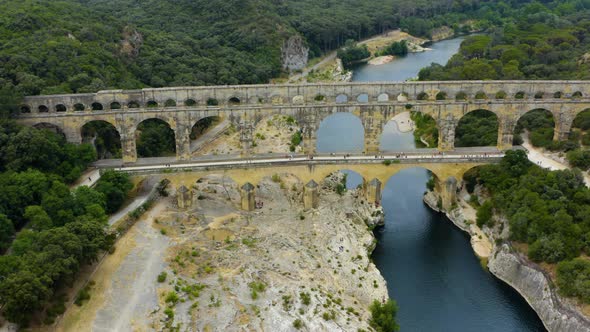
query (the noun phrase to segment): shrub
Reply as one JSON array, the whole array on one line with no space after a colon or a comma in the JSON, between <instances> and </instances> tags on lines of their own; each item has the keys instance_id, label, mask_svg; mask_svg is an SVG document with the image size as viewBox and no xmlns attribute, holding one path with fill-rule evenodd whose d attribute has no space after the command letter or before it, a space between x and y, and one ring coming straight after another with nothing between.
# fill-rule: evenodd
<instances>
[{"instance_id":1,"label":"shrub","mask_svg":"<svg viewBox=\"0 0 590 332\"><path fill-rule=\"evenodd\" d=\"M167 273L164 271L162 272L158 275L157 280L160 284L161 283L165 282L167 277Z\"/></svg>"},{"instance_id":2,"label":"shrub","mask_svg":"<svg viewBox=\"0 0 590 332\"><path fill-rule=\"evenodd\" d=\"M395 317L398 309L397 304L392 300L390 299L384 304L375 299L369 308L371 313L371 317L369 320L369 325L374 329L379 332L391 332L399 330L399 326L396 321Z\"/></svg>"}]
</instances>

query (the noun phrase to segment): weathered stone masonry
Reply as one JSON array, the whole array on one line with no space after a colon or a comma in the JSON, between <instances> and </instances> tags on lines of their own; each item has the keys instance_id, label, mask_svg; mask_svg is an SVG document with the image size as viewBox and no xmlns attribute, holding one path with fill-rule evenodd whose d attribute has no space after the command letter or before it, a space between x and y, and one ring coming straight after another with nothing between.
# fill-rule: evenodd
<instances>
[{"instance_id":1,"label":"weathered stone masonry","mask_svg":"<svg viewBox=\"0 0 590 332\"><path fill-rule=\"evenodd\" d=\"M359 83L221 86L209 87L185 87L135 90L108 90L99 93L25 97L18 120L27 125L50 124L59 127L70 142L78 143L82 141L81 128L90 121L102 120L112 124L119 131L123 148L123 158L126 163L136 162L135 133L138 125L145 120L155 118L166 121L175 132L177 160L189 160L191 155L189 134L193 125L203 118L214 116L227 116L242 133L243 153L247 154L251 140L252 128L264 118L278 114L294 116L303 130L305 152L314 153L319 125L323 119L336 112L351 112L360 118L365 130L365 154L379 151L379 141L385 124L397 114L410 110L428 114L436 120L439 130L439 151L454 150L455 129L463 115L475 110L486 109L498 116L498 149L511 148L514 129L519 118L527 112L536 109L550 110L556 122L554 139L562 140L568 137L575 115L590 108L590 82L582 81L450 81L444 82Z\"/></svg>"}]
</instances>

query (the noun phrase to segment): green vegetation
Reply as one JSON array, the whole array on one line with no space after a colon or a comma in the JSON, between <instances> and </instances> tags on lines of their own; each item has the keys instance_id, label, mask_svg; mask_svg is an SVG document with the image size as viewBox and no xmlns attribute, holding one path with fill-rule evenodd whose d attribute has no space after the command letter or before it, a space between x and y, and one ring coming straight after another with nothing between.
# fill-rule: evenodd
<instances>
[{"instance_id":1,"label":"green vegetation","mask_svg":"<svg viewBox=\"0 0 590 332\"><path fill-rule=\"evenodd\" d=\"M297 149L295 148L300 145L302 141L302 135L300 131L297 131L292 135L290 147L290 151L293 152Z\"/></svg>"},{"instance_id":2,"label":"green vegetation","mask_svg":"<svg viewBox=\"0 0 590 332\"><path fill-rule=\"evenodd\" d=\"M455 136L455 147L493 146L497 145L498 125L496 114L486 110L475 110L463 116L456 127Z\"/></svg>"},{"instance_id":3,"label":"green vegetation","mask_svg":"<svg viewBox=\"0 0 590 332\"><path fill-rule=\"evenodd\" d=\"M369 309L371 313L371 317L369 320L369 324L375 331L380 332L390 332L399 331L399 326L396 321L395 317L397 313L398 307L394 300L388 299L386 303L382 304L380 301L376 300L370 305Z\"/></svg>"},{"instance_id":4,"label":"green vegetation","mask_svg":"<svg viewBox=\"0 0 590 332\"><path fill-rule=\"evenodd\" d=\"M366 45L356 45L355 40L348 40L343 48L339 49L337 53L338 58L340 58L344 67L347 68L351 67L352 65L370 57L370 53Z\"/></svg>"},{"instance_id":5,"label":"green vegetation","mask_svg":"<svg viewBox=\"0 0 590 332\"><path fill-rule=\"evenodd\" d=\"M453 56L445 66L435 64L421 70L419 76L420 80L538 79L590 79L590 64L579 60L590 47L590 39L584 37L590 32L590 23L587 19L590 8L590 4L586 1L567 0L544 2L515 1L517 5L509 5L505 3L491 4L485 15L497 27L490 31L489 35L478 35L467 38L461 46L459 54ZM494 10L490 10L493 5Z\"/></svg>"},{"instance_id":6,"label":"green vegetation","mask_svg":"<svg viewBox=\"0 0 590 332\"><path fill-rule=\"evenodd\" d=\"M277 2L268 0L223 1L217 0L142 1L140 6L135 0L107 0L95 1L63 0L44 3L34 0L10 0L0 3L0 42L3 46L0 53L4 65L0 73L0 103L4 111L16 111L19 98L25 95L91 92L109 88L132 89L144 87L191 86L218 84L265 83L282 73L280 49L286 39L295 35L302 35L309 47L312 58L344 45L348 39L358 40L394 28L400 27L416 35L426 36L433 27L445 24L455 26L477 14L478 7L487 5L474 0L467 0L449 5L447 1L416 1L388 0L377 2L369 0L330 2L307 0Z\"/></svg>"},{"instance_id":7,"label":"green vegetation","mask_svg":"<svg viewBox=\"0 0 590 332\"><path fill-rule=\"evenodd\" d=\"M438 146L438 130L436 122L431 116L418 112L411 112L411 118L416 126L416 130L414 130L414 140L418 148L427 147L422 141L423 140L428 143L428 147L432 148Z\"/></svg>"},{"instance_id":8,"label":"green vegetation","mask_svg":"<svg viewBox=\"0 0 590 332\"><path fill-rule=\"evenodd\" d=\"M408 47L406 39L398 42L394 42L379 52L377 52L376 56L384 56L388 55L403 56L407 55L408 51Z\"/></svg>"},{"instance_id":9,"label":"green vegetation","mask_svg":"<svg viewBox=\"0 0 590 332\"><path fill-rule=\"evenodd\" d=\"M258 299L258 294L264 292L266 289L266 284L265 284L262 282L253 282L255 281L251 282L248 285L251 290L251 298L254 300Z\"/></svg>"},{"instance_id":10,"label":"green vegetation","mask_svg":"<svg viewBox=\"0 0 590 332\"><path fill-rule=\"evenodd\" d=\"M88 144L76 145L66 143L62 135L49 130L22 127L3 119L0 123L0 195L0 247L3 251L10 247L9 253L0 257L0 301L4 311L3 316L11 321L26 325L32 316L46 308L60 289L72 283L81 266L94 262L100 253L110 248L114 237L106 232L107 213L121 205L107 189L115 187L121 190L121 203L125 198L131 185L126 175L107 171L94 189L83 186L71 191L66 184L73 182L96 156L94 149ZM88 288L79 293L76 302L81 304L89 297ZM46 322L52 321L57 312L47 309Z\"/></svg>"},{"instance_id":11,"label":"green vegetation","mask_svg":"<svg viewBox=\"0 0 590 332\"><path fill-rule=\"evenodd\" d=\"M530 163L524 151L508 151L500 164L483 166L476 171L477 181L485 186L491 193L491 199L480 207L477 214L479 224L487 224L491 219L491 209L508 220L510 227L510 238L515 241L529 244L528 254L531 259L538 262L542 261L553 263L576 258L583 252L590 252L589 240L590 232L590 190L584 184L581 174L577 170L548 171ZM471 176L466 181L473 182L475 177ZM468 184L468 188L472 188L473 184Z\"/></svg>"},{"instance_id":12,"label":"green vegetation","mask_svg":"<svg viewBox=\"0 0 590 332\"><path fill-rule=\"evenodd\" d=\"M167 277L167 273L164 271L162 272L158 275L157 280L160 283L162 283L166 281Z\"/></svg>"},{"instance_id":13,"label":"green vegetation","mask_svg":"<svg viewBox=\"0 0 590 332\"><path fill-rule=\"evenodd\" d=\"M530 141L533 146L538 147L542 147L552 149L554 150L559 149L559 142L554 142L553 138L555 122L550 111L541 109L537 109L528 112L520 118L517 124L513 143L517 144L522 144L523 139L519 136L526 130L530 133Z\"/></svg>"},{"instance_id":14,"label":"green vegetation","mask_svg":"<svg viewBox=\"0 0 590 332\"><path fill-rule=\"evenodd\" d=\"M587 281L590 280L590 261L585 258L577 258L569 261L560 262L557 267L557 283L560 293L566 296L572 297L577 297L585 303L590 303L590 283Z\"/></svg>"},{"instance_id":15,"label":"green vegetation","mask_svg":"<svg viewBox=\"0 0 590 332\"><path fill-rule=\"evenodd\" d=\"M140 134L137 140L137 152L139 157L157 157L174 155L176 150L175 133L166 122L158 119L149 119L140 123L137 129Z\"/></svg>"}]
</instances>

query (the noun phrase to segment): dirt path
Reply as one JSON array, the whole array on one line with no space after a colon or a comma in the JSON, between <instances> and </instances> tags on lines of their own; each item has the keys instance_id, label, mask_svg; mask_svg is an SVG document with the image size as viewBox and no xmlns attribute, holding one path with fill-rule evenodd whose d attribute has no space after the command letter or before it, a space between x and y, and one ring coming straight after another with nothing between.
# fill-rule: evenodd
<instances>
[{"instance_id":1,"label":"dirt path","mask_svg":"<svg viewBox=\"0 0 590 332\"><path fill-rule=\"evenodd\" d=\"M92 324L92 331L121 331L144 330L148 328L146 319L152 311L158 310L157 275L165 268L165 253L169 243L169 239L152 226L155 216L158 216L164 209L165 205L161 200L149 213L146 219L134 226L139 229L134 240L136 244L134 249L126 257L111 278L110 286L106 293L104 306L98 311Z\"/></svg>"},{"instance_id":2,"label":"dirt path","mask_svg":"<svg viewBox=\"0 0 590 332\"><path fill-rule=\"evenodd\" d=\"M547 168L551 170L560 170L571 169L570 166L555 160L546 155L546 153L540 149L533 146L530 142L527 135L522 135L523 141L522 146L528 150L528 159L538 165L544 168ZM586 186L590 186L590 176L587 172L583 172L584 180Z\"/></svg>"}]
</instances>

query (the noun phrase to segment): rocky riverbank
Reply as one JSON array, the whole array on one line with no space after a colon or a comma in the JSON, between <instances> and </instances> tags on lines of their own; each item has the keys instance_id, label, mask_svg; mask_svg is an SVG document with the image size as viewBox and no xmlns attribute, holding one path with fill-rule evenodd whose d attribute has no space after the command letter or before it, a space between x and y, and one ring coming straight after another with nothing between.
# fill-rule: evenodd
<instances>
[{"instance_id":1,"label":"rocky riverbank","mask_svg":"<svg viewBox=\"0 0 590 332\"><path fill-rule=\"evenodd\" d=\"M480 259L484 259L490 272L519 292L537 313L545 326L550 331L558 331L571 332L590 331L590 320L569 300L561 297L554 286L550 276L537 265L531 262L507 244L500 241L496 243L495 239L505 239L508 235L508 227L502 222L492 229L481 230L475 223L475 215L468 208L468 204L460 198L458 206L449 212L445 212L446 216L458 227L470 235L473 249ZM435 211L441 212L437 206L438 196L433 192L428 192L424 197L424 202ZM489 244L489 250L482 250L482 245L486 248Z\"/></svg>"},{"instance_id":2,"label":"rocky riverbank","mask_svg":"<svg viewBox=\"0 0 590 332\"><path fill-rule=\"evenodd\" d=\"M370 259L376 241L371 230L384 221L382 208L367 203L361 190L342 191L343 174L336 173L319 184L319 209L303 210L303 183L289 174L277 174L263 180L257 185L255 192L258 208L251 213L240 210L240 195L237 183L222 175L210 175L190 185L192 207L185 209L178 208L176 193L160 200L147 219L140 221L120 242L115 252L96 274L96 286L88 303L67 313L57 330L65 331L98 329L109 330L248 331L347 331L368 330L369 307L373 300L385 301L388 297L385 280Z\"/></svg>"}]
</instances>

